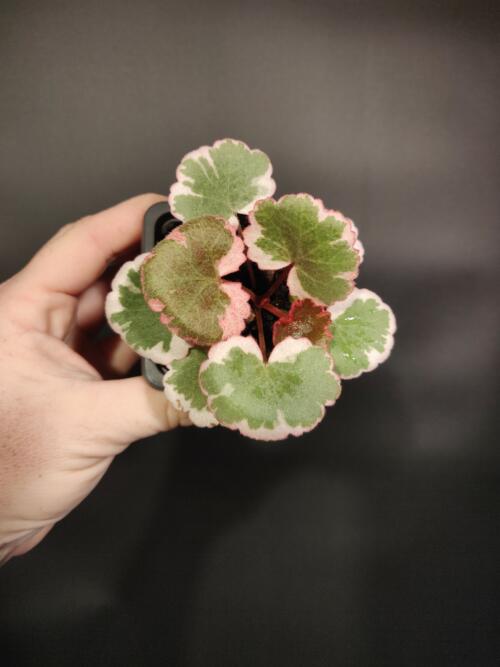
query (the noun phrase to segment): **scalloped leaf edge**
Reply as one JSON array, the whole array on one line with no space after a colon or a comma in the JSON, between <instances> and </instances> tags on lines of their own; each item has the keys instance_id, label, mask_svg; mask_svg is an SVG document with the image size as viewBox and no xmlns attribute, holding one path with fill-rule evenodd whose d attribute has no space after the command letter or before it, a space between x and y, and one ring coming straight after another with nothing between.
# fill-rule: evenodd
<instances>
[{"instance_id":1,"label":"scalloped leaf edge","mask_svg":"<svg viewBox=\"0 0 500 667\"><path fill-rule=\"evenodd\" d=\"M171 367L165 374L163 378L163 387L166 398L173 404L175 408L183 412L187 412L193 424L198 427L205 428L211 428L219 424L214 414L209 410L208 406L201 410L192 406L192 402L183 394L178 391L174 385L168 381L179 371L175 367ZM200 392L202 387L199 384ZM199 381L199 373L198 375L198 383Z\"/></svg>"},{"instance_id":2,"label":"scalloped leaf edge","mask_svg":"<svg viewBox=\"0 0 500 667\"><path fill-rule=\"evenodd\" d=\"M246 325L246 320L251 316L251 310L249 302L250 296L240 282L223 280L223 276L235 272L246 260L244 241L237 235L235 227L219 216L202 216L189 221L190 225L200 219L211 218L222 223L227 231L231 234L233 241L232 245L227 254L220 258L216 268L220 278L219 287L230 298L226 309L219 317L218 321L222 334L221 340L225 340L242 332ZM180 336L178 329L171 324L172 318L161 312L160 321L175 335L185 341L191 346L199 345L199 341L189 336ZM186 245L185 237L181 225L170 232L161 242L169 239L181 245ZM150 309L156 312L160 312L165 308L165 304L159 299L152 298L147 300ZM145 260L151 259L154 255L154 249L145 255ZM141 270L141 279L143 286L143 291L146 295L144 284L144 275Z\"/></svg>"},{"instance_id":3,"label":"scalloped leaf edge","mask_svg":"<svg viewBox=\"0 0 500 667\"><path fill-rule=\"evenodd\" d=\"M326 413L326 408L334 404L338 399L341 393L341 382L339 376L333 371L333 361L331 357L326 351L322 350L329 361L329 368L328 372L338 383L339 390L335 399L325 402L320 411L320 416L312 425L292 427L284 420L281 410L277 409L277 423L275 428L271 429L264 427L253 429L249 426L248 422L245 418L239 422L229 423L219 420L221 425L232 430L238 430L242 435L256 440L271 441L277 441L286 439L291 435L297 437L314 429L323 419ZM219 342L210 348L207 360L200 365L200 377L207 368L213 363L222 363L233 348L240 348L246 353L255 355L260 361L264 362L262 353L255 339L251 336L235 336L227 340ZM294 362L300 353L314 346L307 338L297 338L287 337L274 347L266 364L277 362ZM207 395L207 401L210 409L212 403L219 395L210 397L200 381L201 390Z\"/></svg>"},{"instance_id":4,"label":"scalloped leaf edge","mask_svg":"<svg viewBox=\"0 0 500 667\"><path fill-rule=\"evenodd\" d=\"M191 346L186 341L179 337L175 333L170 332L172 336L169 350L165 351L163 341L159 341L153 348L143 348L136 345L131 345L127 338L127 333L122 325L112 320L112 316L116 313L123 311L123 306L120 301L120 286L126 286L134 291L137 289L132 284L128 276L131 270L137 271L140 274L141 267L149 253L142 253L132 260L124 263L120 268L114 277L111 284L111 291L107 294L105 302L105 315L111 329L121 337L124 342L140 356L150 360L161 365L165 365L175 360L180 359L186 356Z\"/></svg>"},{"instance_id":5,"label":"scalloped leaf edge","mask_svg":"<svg viewBox=\"0 0 500 667\"><path fill-rule=\"evenodd\" d=\"M322 199L314 197L307 193L288 193L275 200L272 196L258 200L249 214L249 224L243 231L243 237L247 250L247 257L258 265L261 270L278 270L289 266L291 262L270 259L268 255L257 246L257 241L262 235L262 228L255 216L262 202L272 200L277 206L288 198L293 197L309 199L318 210L318 225L327 217L334 217L346 223L340 240L345 240L352 248L358 257L358 261L355 270L347 272L338 273L336 277L344 279L350 286L350 293L354 289L355 281L359 274L359 267L364 257L364 248L359 238L358 229L351 219L346 217L339 211L326 208ZM287 285L292 296L301 299L310 299L316 303L327 307L331 304L326 304L305 291L298 278L296 269L293 265L287 277Z\"/></svg>"},{"instance_id":6,"label":"scalloped leaf edge","mask_svg":"<svg viewBox=\"0 0 500 667\"><path fill-rule=\"evenodd\" d=\"M184 222L186 221L184 216L177 210L175 203L175 198L179 195L188 195L197 196L186 181L191 180L182 173L182 167L185 161L190 159L196 161L203 156L213 167L213 160L210 154L210 149L216 149L226 142L241 145L251 153L257 152L265 155L269 163L269 166L266 172L257 178L258 184L269 193L264 196L272 196L276 190L276 181L272 178L273 168L272 162L267 154L260 149L252 149L244 141L227 137L226 138L217 140L211 145L204 145L185 154L180 161L176 169L176 182L171 186L168 198L168 203L172 213L175 217ZM236 227L240 225L236 214L248 214L252 209L257 200L253 200L245 206L227 218L228 223ZM262 192L258 197L262 199Z\"/></svg>"},{"instance_id":7,"label":"scalloped leaf edge","mask_svg":"<svg viewBox=\"0 0 500 667\"><path fill-rule=\"evenodd\" d=\"M333 320L333 327L336 318L340 316L357 300L366 301L372 299L376 301L379 306L388 313L389 323L383 353L372 347L366 354L369 362L368 368L360 370L358 373L347 375L339 373L340 378L344 380L353 379L359 377L364 373L373 371L382 363L387 360L391 353L394 345L397 328L396 318L390 306L383 301L377 294L370 290L365 288L355 288L345 300L337 302L328 308Z\"/></svg>"}]
</instances>

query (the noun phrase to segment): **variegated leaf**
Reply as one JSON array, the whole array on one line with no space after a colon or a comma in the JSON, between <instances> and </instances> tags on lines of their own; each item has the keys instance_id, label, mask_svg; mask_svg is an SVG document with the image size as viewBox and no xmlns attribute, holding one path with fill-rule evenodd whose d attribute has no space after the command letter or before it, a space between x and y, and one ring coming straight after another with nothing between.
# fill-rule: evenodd
<instances>
[{"instance_id":1,"label":"variegated leaf","mask_svg":"<svg viewBox=\"0 0 500 667\"><path fill-rule=\"evenodd\" d=\"M271 176L272 166L268 157L261 151L256 149L252 150L244 142L231 139L224 139L216 142L211 146L204 146L187 154L182 160L177 170L177 181L171 188L169 198L170 208L175 216L184 221L207 215L221 216L233 224L237 224L236 213L248 213L258 199L272 195L277 187Z\"/></svg>"},{"instance_id":2,"label":"variegated leaf","mask_svg":"<svg viewBox=\"0 0 500 667\"><path fill-rule=\"evenodd\" d=\"M199 427L210 427L217 425L217 420L208 408L206 396L201 390L199 382L199 372L201 364L208 358L206 352L197 348L192 348L186 357L172 363L163 380L165 395L177 409L188 413L193 424Z\"/></svg>"},{"instance_id":3,"label":"variegated leaf","mask_svg":"<svg viewBox=\"0 0 500 667\"><path fill-rule=\"evenodd\" d=\"M328 353L304 338L299 339L287 338L275 347L268 361L264 362L261 352L254 338L237 336L211 347L207 361L202 364L200 372L201 387L207 396L210 409L220 423L249 437L262 440L279 440L291 435L297 436L314 428L325 415L325 406L332 405L340 394L340 381L332 369L332 360Z\"/></svg>"},{"instance_id":4,"label":"variegated leaf","mask_svg":"<svg viewBox=\"0 0 500 667\"><path fill-rule=\"evenodd\" d=\"M346 297L353 288L360 261L361 247L358 243L357 231L350 221L336 212L325 209L321 201L306 194L286 195L277 201L271 198L259 201L249 215L250 225L243 231L245 243L248 247L248 257L264 270L274 270L293 265L288 277L287 282L291 295L300 298L309 298L320 304L327 306Z\"/></svg>"},{"instance_id":5,"label":"variegated leaf","mask_svg":"<svg viewBox=\"0 0 500 667\"><path fill-rule=\"evenodd\" d=\"M393 347L396 324L395 318L391 308L387 305L374 293L366 289L355 289L345 301L339 302L328 309L333 321L330 329L333 336L330 346L330 351L333 357L336 371L343 379L349 379L357 377L363 373L374 369L388 357Z\"/></svg>"},{"instance_id":6,"label":"variegated leaf","mask_svg":"<svg viewBox=\"0 0 500 667\"><path fill-rule=\"evenodd\" d=\"M142 291L140 277L140 269L147 255L142 254L122 266L116 275L111 286L111 291L106 297L105 311L110 327L124 339L138 354L159 364L167 364L175 359L180 359L187 354L189 347L188 343L174 334L160 322L160 314L151 311L146 302Z\"/></svg>"},{"instance_id":7,"label":"variegated leaf","mask_svg":"<svg viewBox=\"0 0 500 667\"><path fill-rule=\"evenodd\" d=\"M190 221L175 229L163 240L158 243L143 264L141 272L143 288L150 308L161 314L160 319L167 327L192 345L208 346L241 332L250 313L249 296L240 283L222 280L221 276L235 272L245 259L243 242L236 234L234 228L219 217L205 216Z\"/></svg>"}]
</instances>

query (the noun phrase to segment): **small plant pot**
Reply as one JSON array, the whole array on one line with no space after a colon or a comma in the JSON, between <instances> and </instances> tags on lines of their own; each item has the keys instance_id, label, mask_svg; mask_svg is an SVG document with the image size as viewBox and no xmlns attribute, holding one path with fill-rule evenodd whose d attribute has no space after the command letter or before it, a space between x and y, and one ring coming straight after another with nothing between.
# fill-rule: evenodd
<instances>
[{"instance_id":1,"label":"small plant pot","mask_svg":"<svg viewBox=\"0 0 500 667\"><path fill-rule=\"evenodd\" d=\"M141 253L148 252L171 231L176 227L182 223L172 215L168 203L165 201L153 205L145 212L141 244ZM151 386L159 390L163 390L163 377L166 371L166 367L155 363L149 359L142 358L141 363L141 371L143 376Z\"/></svg>"}]
</instances>

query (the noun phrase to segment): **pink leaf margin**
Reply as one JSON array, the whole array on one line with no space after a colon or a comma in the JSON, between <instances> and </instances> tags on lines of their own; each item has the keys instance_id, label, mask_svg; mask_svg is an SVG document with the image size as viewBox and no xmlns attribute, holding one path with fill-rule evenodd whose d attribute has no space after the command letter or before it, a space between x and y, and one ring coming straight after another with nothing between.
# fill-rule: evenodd
<instances>
[{"instance_id":1,"label":"pink leaf margin","mask_svg":"<svg viewBox=\"0 0 500 667\"><path fill-rule=\"evenodd\" d=\"M333 371L333 361L330 355L324 351L325 356L329 361L329 368L328 372L338 383L339 391L335 399L327 402L321 408L321 415L312 425L292 427L286 422L280 410L277 410L277 416L276 427L272 429L261 427L252 430L246 419L234 423L220 422L221 425L232 430L238 430L242 435L257 440L272 442L283 440L291 436L297 437L314 429L324 418L326 411L326 407L333 405L339 397L341 392L341 384L339 376ZM207 360L200 365L200 376L212 363L223 363L233 348L238 348L249 354L253 354L263 363L262 353L255 339L251 336L233 336L227 340L218 343L211 347ZM273 348L267 363L282 362L294 362L299 354L314 345L306 338L296 338L288 337ZM205 390L201 381L200 383L201 388L207 397L207 400L210 410L215 399L224 393L211 397Z\"/></svg>"},{"instance_id":2,"label":"pink leaf margin","mask_svg":"<svg viewBox=\"0 0 500 667\"><path fill-rule=\"evenodd\" d=\"M241 333L246 325L246 320L251 316L251 310L249 302L250 296L243 288L240 282L221 280L220 287L227 295L230 301L224 312L219 318L218 322L222 332L222 340ZM238 270L241 265L246 261L245 248L243 241L237 234L236 228L219 216L201 216L218 219L232 236L232 244L230 250L218 261L217 270L220 278ZM181 338L178 329L171 324L172 318L162 312L160 319L161 323L167 327L179 338L186 341L190 345L198 345L197 340L189 337ZM186 238L181 228L177 227L168 234L163 240L168 239L186 247ZM165 308L165 304L159 299L147 299L148 306L155 312L160 312ZM143 262L154 255L154 248L151 252L144 254ZM144 289L143 275L141 271L141 281ZM191 222L196 222L194 218Z\"/></svg>"},{"instance_id":3,"label":"pink leaf margin","mask_svg":"<svg viewBox=\"0 0 500 667\"><path fill-rule=\"evenodd\" d=\"M222 221L226 230L230 232L233 238L233 242L229 252L220 259L217 269L219 274L221 277L237 271L242 264L246 261L245 246L241 237L237 235L236 228L222 218L217 218Z\"/></svg>"},{"instance_id":4,"label":"pink leaf margin","mask_svg":"<svg viewBox=\"0 0 500 667\"><path fill-rule=\"evenodd\" d=\"M221 281L221 289L229 296L230 301L225 311L219 318L219 325L223 333L222 341L232 336L239 334L246 327L246 320L251 316L251 310L249 302L250 297L249 293L244 290L240 282L226 281ZM218 266L218 272L221 277L237 271L242 264L246 261L245 248L243 241L236 233L236 228L229 223L225 223L225 228L233 235L233 243L231 249L225 256L220 259Z\"/></svg>"},{"instance_id":5,"label":"pink leaf margin","mask_svg":"<svg viewBox=\"0 0 500 667\"><path fill-rule=\"evenodd\" d=\"M188 160L199 161L200 158L205 158L212 167L215 167L210 151L219 147L224 143L229 142L242 146L251 153L261 153L269 160L269 166L265 173L255 179L252 185L256 185L260 191L259 198L272 196L276 190L276 182L272 177L273 167L270 159L268 155L259 149L252 149L244 142L240 140L229 138L225 138L216 141L211 146L207 145L202 146L184 155L179 164L176 170L176 182L171 186L168 198L168 203L172 213L175 217L184 222L186 221L176 208L175 203L175 198L179 195L186 195L199 196L192 191L189 177L186 177L183 172L183 164ZM256 199L234 213L248 214L254 206ZM232 226L239 227L239 222L236 215L231 215L228 221Z\"/></svg>"}]
</instances>

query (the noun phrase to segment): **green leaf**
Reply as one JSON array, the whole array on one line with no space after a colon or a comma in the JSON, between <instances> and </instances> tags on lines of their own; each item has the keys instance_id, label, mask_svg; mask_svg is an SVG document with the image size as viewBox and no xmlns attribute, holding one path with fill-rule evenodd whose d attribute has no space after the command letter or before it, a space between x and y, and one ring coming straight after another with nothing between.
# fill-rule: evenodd
<instances>
[{"instance_id":1,"label":"green leaf","mask_svg":"<svg viewBox=\"0 0 500 667\"><path fill-rule=\"evenodd\" d=\"M166 238L157 244L142 266L142 284L150 308L161 313L161 320L176 334L193 345L208 346L241 332L245 326L245 319L250 317L249 296L240 283L221 280L221 276L236 271L245 259L243 241L235 234L235 229L222 219L211 216L205 216L190 221L173 230Z\"/></svg>"},{"instance_id":2,"label":"green leaf","mask_svg":"<svg viewBox=\"0 0 500 667\"><path fill-rule=\"evenodd\" d=\"M372 370L388 358L393 346L396 323L392 310L374 293L366 289L355 289L345 301L336 304L329 309L333 322L330 328L333 336L330 346L330 352L334 360L335 371L344 379L356 378L364 372Z\"/></svg>"},{"instance_id":3,"label":"green leaf","mask_svg":"<svg viewBox=\"0 0 500 667\"><path fill-rule=\"evenodd\" d=\"M309 299L297 300L293 302L288 313L276 321L273 326L273 343L276 345L287 337L299 338L304 337L310 340L313 344L321 346L326 346L332 336L329 327L332 321L329 313L327 309L314 303Z\"/></svg>"},{"instance_id":4,"label":"green leaf","mask_svg":"<svg viewBox=\"0 0 500 667\"><path fill-rule=\"evenodd\" d=\"M204 146L187 154L182 160L177 170L177 182L170 188L169 203L172 213L181 220L185 221L206 215L220 216L237 225L236 213L248 213L258 199L272 195L277 187L271 176L272 166L268 157L260 150L251 150L245 143L231 139L216 141L212 147Z\"/></svg>"},{"instance_id":5,"label":"green leaf","mask_svg":"<svg viewBox=\"0 0 500 667\"><path fill-rule=\"evenodd\" d=\"M293 264L287 282L291 295L300 298L310 298L316 302L327 306L346 297L353 288L360 260L361 247L357 240L357 231L352 222L337 212L325 209L321 201L306 194L287 195L276 201L270 198L257 202L249 217L250 223L243 233L245 242L248 247L248 257L264 270L275 270Z\"/></svg>"},{"instance_id":6,"label":"green leaf","mask_svg":"<svg viewBox=\"0 0 500 667\"><path fill-rule=\"evenodd\" d=\"M112 282L111 289L106 298L105 311L110 327L117 333L140 355L159 364L167 364L173 360L181 358L187 354L189 346L186 342L175 335L164 325L160 321L160 315L151 311L146 302L142 293L139 270L147 255L142 254L122 266Z\"/></svg>"},{"instance_id":7,"label":"green leaf","mask_svg":"<svg viewBox=\"0 0 500 667\"><path fill-rule=\"evenodd\" d=\"M312 345L308 340L288 338L275 347L267 363L263 361L262 355L254 338L237 336L215 346L209 351L208 360L201 366L200 383L208 398L209 407L220 423L232 429L238 429L243 435L262 440L279 440L291 435L297 436L314 428L325 415L325 406L334 403L340 392L340 382L332 370L332 360L325 350Z\"/></svg>"},{"instance_id":8,"label":"green leaf","mask_svg":"<svg viewBox=\"0 0 500 667\"><path fill-rule=\"evenodd\" d=\"M193 424L200 427L210 427L217 424L217 420L208 408L206 397L201 390L199 382L199 374L200 366L207 358L206 352L194 347L185 358L174 362L170 365L170 369L163 378L165 394L167 398L177 409L188 413Z\"/></svg>"}]
</instances>

